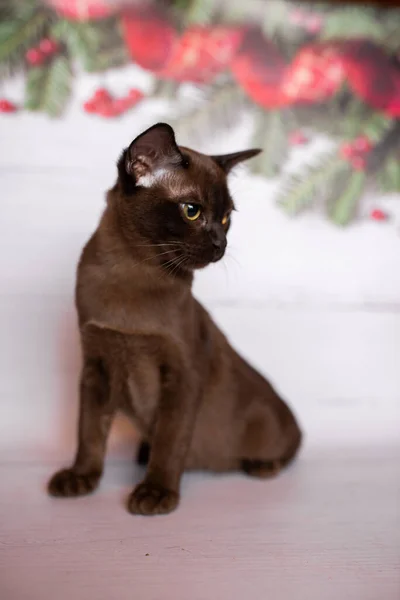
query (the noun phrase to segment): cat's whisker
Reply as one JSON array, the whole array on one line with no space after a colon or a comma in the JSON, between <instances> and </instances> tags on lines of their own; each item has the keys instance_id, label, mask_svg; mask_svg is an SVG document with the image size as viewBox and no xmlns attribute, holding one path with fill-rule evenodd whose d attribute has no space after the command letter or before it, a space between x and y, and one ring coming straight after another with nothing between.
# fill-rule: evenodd
<instances>
[{"instance_id":1,"label":"cat's whisker","mask_svg":"<svg viewBox=\"0 0 400 600\"><path fill-rule=\"evenodd\" d=\"M170 249L166 251L155 255L156 256L151 256L146 258L142 260L137 263L135 263L134 267L136 267L142 264L147 261L158 258L159 257L164 255L169 254L172 252L174 252L174 249Z\"/></svg>"},{"instance_id":2,"label":"cat's whisker","mask_svg":"<svg viewBox=\"0 0 400 600\"><path fill-rule=\"evenodd\" d=\"M152 247L169 246L173 246L184 245L184 243L182 242L177 241L175 242L162 243L154 244L136 244L136 247Z\"/></svg>"}]
</instances>

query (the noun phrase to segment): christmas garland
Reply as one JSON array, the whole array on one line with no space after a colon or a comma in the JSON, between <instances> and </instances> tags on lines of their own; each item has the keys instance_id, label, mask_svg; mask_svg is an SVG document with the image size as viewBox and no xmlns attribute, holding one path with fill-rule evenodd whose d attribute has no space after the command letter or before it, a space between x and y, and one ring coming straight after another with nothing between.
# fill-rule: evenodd
<instances>
[{"instance_id":1,"label":"christmas garland","mask_svg":"<svg viewBox=\"0 0 400 600\"><path fill-rule=\"evenodd\" d=\"M265 150L253 162L253 170L268 177L282 175L278 195L279 204L290 214L296 214L316 202L323 203L330 218L339 225L345 225L355 216L366 186L371 181L384 192L400 192L400 11L351 6L337 8L327 5L297 5L281 0L253 5L252 0L221 4L213 0L178 0L160 5L149 2L120 7L97 0L48 0L42 3L27 0L19 3L2 1L0 12L0 75L3 79L20 70L24 70L26 83L24 108L57 116L64 111L73 88L73 75L76 65L89 72L98 72L133 62L155 75L154 94L169 94L170 99L182 83L190 82L205 89L204 100L181 117L176 126L182 131L208 135L232 126L238 111L248 111L254 115L254 144ZM142 91L132 88L124 98L114 98L108 90L100 89L82 106L86 112L107 118L119 116L144 99ZM335 143L312 163L305 162L294 172L286 172L286 160L292 146L307 144L315 133L330 134ZM14 113L18 108L4 97L0 102L0 112Z\"/></svg>"}]
</instances>

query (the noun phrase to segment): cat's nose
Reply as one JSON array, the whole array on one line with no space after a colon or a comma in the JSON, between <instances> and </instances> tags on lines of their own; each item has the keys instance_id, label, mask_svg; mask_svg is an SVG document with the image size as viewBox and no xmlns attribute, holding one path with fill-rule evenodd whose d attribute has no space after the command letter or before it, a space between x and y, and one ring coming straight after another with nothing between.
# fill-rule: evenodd
<instances>
[{"instance_id":1,"label":"cat's nose","mask_svg":"<svg viewBox=\"0 0 400 600\"><path fill-rule=\"evenodd\" d=\"M221 250L226 244L226 242L222 239L218 239L216 238L212 240L213 247L217 250Z\"/></svg>"}]
</instances>

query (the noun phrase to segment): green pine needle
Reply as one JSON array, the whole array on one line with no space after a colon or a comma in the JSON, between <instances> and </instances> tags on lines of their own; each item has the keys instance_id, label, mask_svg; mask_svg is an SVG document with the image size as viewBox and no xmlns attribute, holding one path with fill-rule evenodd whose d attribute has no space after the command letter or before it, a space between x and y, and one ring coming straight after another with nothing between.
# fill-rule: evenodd
<instances>
[{"instance_id":1,"label":"green pine needle","mask_svg":"<svg viewBox=\"0 0 400 600\"><path fill-rule=\"evenodd\" d=\"M35 111L43 111L53 117L60 115L65 107L70 96L71 90L72 73L68 59L63 56L57 56L50 64L33 68L29 70L26 83L26 95L25 106L28 110Z\"/></svg>"},{"instance_id":2,"label":"green pine needle","mask_svg":"<svg viewBox=\"0 0 400 600\"><path fill-rule=\"evenodd\" d=\"M251 164L251 168L254 173L261 174L271 178L278 175L288 155L288 132L291 127L291 123L290 114L285 111L274 110L270 111L258 111L258 115L256 119L256 129L252 142L255 147L261 147L264 151L254 159Z\"/></svg>"},{"instance_id":3,"label":"green pine needle","mask_svg":"<svg viewBox=\"0 0 400 600\"><path fill-rule=\"evenodd\" d=\"M364 191L366 179L366 173L362 171L352 171L345 182L344 190L333 205L331 213L331 218L334 223L341 226L347 225L351 220L354 215L358 202Z\"/></svg>"},{"instance_id":4,"label":"green pine needle","mask_svg":"<svg viewBox=\"0 0 400 600\"><path fill-rule=\"evenodd\" d=\"M180 116L173 125L175 127L178 137L184 138L192 143L196 142L201 143L201 141L218 132L226 131L236 123L241 110L247 103L245 96L237 85L224 83L213 85L206 96L201 102L196 103L194 107L185 114Z\"/></svg>"},{"instance_id":5,"label":"green pine needle","mask_svg":"<svg viewBox=\"0 0 400 600\"><path fill-rule=\"evenodd\" d=\"M320 37L323 40L342 38L355 38L362 37L371 40L384 40L387 32L384 24L378 20L374 10L367 7L361 7L353 5L339 9L333 9L331 14L325 15L325 23Z\"/></svg>"},{"instance_id":6,"label":"green pine needle","mask_svg":"<svg viewBox=\"0 0 400 600\"><path fill-rule=\"evenodd\" d=\"M324 153L317 164L307 165L303 170L290 173L283 180L280 191L278 193L278 202L288 214L295 215L318 200L326 201L327 197L337 185L337 183L343 175L348 169L348 165L337 156L337 151L335 147L332 151Z\"/></svg>"},{"instance_id":7,"label":"green pine needle","mask_svg":"<svg viewBox=\"0 0 400 600\"><path fill-rule=\"evenodd\" d=\"M280 33L284 31L286 38L289 33L289 27L290 21L289 16L293 8L286 0L269 0L265 7L264 18L262 24L262 28L265 34L269 39L273 39Z\"/></svg>"},{"instance_id":8,"label":"green pine needle","mask_svg":"<svg viewBox=\"0 0 400 600\"><path fill-rule=\"evenodd\" d=\"M29 5L26 9L20 12L15 18L4 20L0 22L0 76L8 76L14 69L22 64L27 50L36 44L42 36L49 21L49 13L44 9L36 9Z\"/></svg>"},{"instance_id":9,"label":"green pine needle","mask_svg":"<svg viewBox=\"0 0 400 600\"><path fill-rule=\"evenodd\" d=\"M86 71L93 71L97 56L100 49L100 41L99 30L97 26L90 22L74 22L66 20L61 20L56 23L52 30L53 37L65 43L72 57L77 58L81 63L83 67Z\"/></svg>"},{"instance_id":10,"label":"green pine needle","mask_svg":"<svg viewBox=\"0 0 400 600\"><path fill-rule=\"evenodd\" d=\"M382 169L379 173L378 178L378 182L381 188L384 193L400 193L400 156L391 155L386 161Z\"/></svg>"},{"instance_id":11,"label":"green pine needle","mask_svg":"<svg viewBox=\"0 0 400 600\"><path fill-rule=\"evenodd\" d=\"M186 11L185 21L186 25L202 25L209 24L212 20L214 15L215 7L215 0L192 0L189 5Z\"/></svg>"}]
</instances>

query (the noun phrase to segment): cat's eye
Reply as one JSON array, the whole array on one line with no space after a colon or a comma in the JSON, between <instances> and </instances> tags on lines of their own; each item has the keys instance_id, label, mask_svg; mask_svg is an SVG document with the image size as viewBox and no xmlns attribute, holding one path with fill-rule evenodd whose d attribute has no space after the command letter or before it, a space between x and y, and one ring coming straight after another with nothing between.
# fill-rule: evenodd
<instances>
[{"instance_id":1,"label":"cat's eye","mask_svg":"<svg viewBox=\"0 0 400 600\"><path fill-rule=\"evenodd\" d=\"M228 222L230 218L230 213L226 213L222 219L221 223L224 227Z\"/></svg>"},{"instance_id":2,"label":"cat's eye","mask_svg":"<svg viewBox=\"0 0 400 600\"><path fill-rule=\"evenodd\" d=\"M182 203L181 206L182 211L184 215L189 221L193 221L197 220L200 216L202 211L201 212L201 208L198 204L186 203Z\"/></svg>"}]
</instances>

